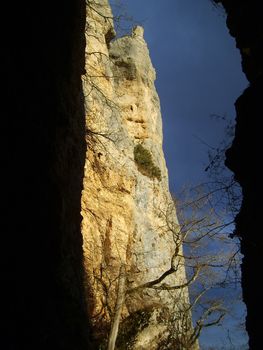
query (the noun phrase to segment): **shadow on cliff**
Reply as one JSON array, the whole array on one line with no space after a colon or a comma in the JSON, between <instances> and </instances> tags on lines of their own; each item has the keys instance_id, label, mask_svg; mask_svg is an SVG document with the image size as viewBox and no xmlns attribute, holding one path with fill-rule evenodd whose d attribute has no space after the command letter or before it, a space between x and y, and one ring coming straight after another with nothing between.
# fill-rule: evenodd
<instances>
[{"instance_id":1,"label":"shadow on cliff","mask_svg":"<svg viewBox=\"0 0 263 350\"><path fill-rule=\"evenodd\" d=\"M4 124L3 133L6 137L2 147L4 151L3 168L6 178L2 184L7 194L1 198L6 210L3 215L6 226L2 233L2 254L5 273L1 289L7 292L6 298L1 298L8 313L2 319L6 328L1 345L6 349L90 349L89 327L84 298L82 260L82 240L80 230L80 202L85 155L85 121L81 83L81 76L84 70L84 60L85 40L84 36L85 16L85 2L81 0L63 0L55 1L44 1L31 4L10 2L5 13L9 21L4 30L5 38L2 49L5 62L3 66L7 80L4 87L8 95L5 104Z\"/></svg>"},{"instance_id":2,"label":"shadow on cliff","mask_svg":"<svg viewBox=\"0 0 263 350\"><path fill-rule=\"evenodd\" d=\"M261 185L263 174L260 163L261 155L262 130L259 126L258 118L263 115L262 101L263 83L263 79L259 79L250 85L238 99L236 103L237 122L234 141L231 147L226 153L226 165L235 173L235 177L242 187L243 199L240 211L236 218L236 235L240 237L241 241L241 251L244 256L241 267L242 273L242 281L243 299L246 304L247 308L246 328L249 335L249 339L250 349L259 349L261 345L261 328L259 320L260 315L259 308L261 297L261 288L259 288L259 279L262 273L261 269L262 241L261 228L262 224L261 220L262 212L262 185Z\"/></svg>"},{"instance_id":3,"label":"shadow on cliff","mask_svg":"<svg viewBox=\"0 0 263 350\"><path fill-rule=\"evenodd\" d=\"M226 153L226 165L234 172L235 177L242 187L243 199L240 212L236 218L236 233L241 239L241 250L244 256L242 266L242 279L243 299L247 306L246 326L249 336L249 349L258 349L262 347L262 333L260 321L261 317L261 290L259 283L261 274L262 236L262 224L261 220L262 212L262 172L261 168L262 150L262 134L261 121L263 114L262 102L263 98L263 35L261 1L257 0L250 1L220 0L214 0L223 4L227 14L227 24L230 34L235 38L237 47L240 51L242 59L242 67L250 85L238 99L235 104L236 110L236 127L234 140L232 145Z\"/></svg>"}]
</instances>

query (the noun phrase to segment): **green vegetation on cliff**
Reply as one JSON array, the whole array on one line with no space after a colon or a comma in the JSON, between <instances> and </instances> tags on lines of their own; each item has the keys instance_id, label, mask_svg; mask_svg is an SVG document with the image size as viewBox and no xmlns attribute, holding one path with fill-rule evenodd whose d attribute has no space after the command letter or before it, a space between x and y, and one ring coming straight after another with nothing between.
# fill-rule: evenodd
<instances>
[{"instance_id":1,"label":"green vegetation on cliff","mask_svg":"<svg viewBox=\"0 0 263 350\"><path fill-rule=\"evenodd\" d=\"M152 156L151 153L140 144L139 144L134 147L134 159L139 171L144 175L149 177L150 178L157 178L160 182L161 180L161 171L153 162Z\"/></svg>"}]
</instances>

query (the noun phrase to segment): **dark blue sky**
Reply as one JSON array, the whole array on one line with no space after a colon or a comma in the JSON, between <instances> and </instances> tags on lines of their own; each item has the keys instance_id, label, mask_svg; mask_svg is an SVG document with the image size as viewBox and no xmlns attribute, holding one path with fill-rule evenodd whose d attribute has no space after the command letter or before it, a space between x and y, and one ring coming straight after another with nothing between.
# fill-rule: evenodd
<instances>
[{"instance_id":1,"label":"dark blue sky","mask_svg":"<svg viewBox=\"0 0 263 350\"><path fill-rule=\"evenodd\" d=\"M248 84L241 70L240 55L226 27L224 14L221 9L216 9L209 0L121 0L126 12L135 22L143 25L152 61L157 73L156 85L161 103L163 123L165 157L168 167L171 192L178 192L183 185L190 183L196 184L205 180L206 176L204 170L208 163L208 147L200 139L212 146L217 146L223 137L224 123L209 117L213 114L224 116L230 119L235 118L234 102ZM242 349L241 345L245 340L244 336L238 331L231 320L224 323L224 328L208 330L201 339L202 349L207 345L215 345L217 349L230 349L226 335L229 327L231 337L238 347L232 349ZM237 314L239 318L244 311L241 306Z\"/></svg>"}]
</instances>

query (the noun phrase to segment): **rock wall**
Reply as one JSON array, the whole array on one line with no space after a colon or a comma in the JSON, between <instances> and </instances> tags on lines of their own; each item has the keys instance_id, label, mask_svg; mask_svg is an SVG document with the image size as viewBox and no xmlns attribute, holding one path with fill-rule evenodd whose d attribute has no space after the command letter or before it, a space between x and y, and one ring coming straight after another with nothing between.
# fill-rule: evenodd
<instances>
[{"instance_id":1,"label":"rock wall","mask_svg":"<svg viewBox=\"0 0 263 350\"><path fill-rule=\"evenodd\" d=\"M261 265L262 243L261 233L262 229L261 217L262 213L262 181L261 158L262 139L260 121L263 114L262 100L263 96L263 22L261 7L261 1L256 0L248 1L224 0L218 2L222 3L227 13L227 24L230 34L235 38L237 47L241 52L242 68L249 82L249 86L237 100L235 104L236 110L236 125L235 136L231 148L226 151L226 165L234 172L236 180L241 184L243 195L243 200L240 212L236 218L236 234L241 240L241 250L244 256L242 266L242 280L243 298L247 308L246 326L249 336L249 343L250 349L260 349L262 342L260 320L261 314L259 301L261 297L261 288L259 288L259 277L262 273Z\"/></svg>"},{"instance_id":2,"label":"rock wall","mask_svg":"<svg viewBox=\"0 0 263 350\"><path fill-rule=\"evenodd\" d=\"M85 28L85 2L80 0L48 1L37 3L7 2L4 11L7 20L3 29L1 77L4 96L2 103L3 122L2 127L3 174L1 202L4 206L1 230L1 255L3 272L1 276L2 308L3 325L2 329L1 346L6 349L70 350L92 349L89 339L89 326L85 303L84 294L80 205L86 147L85 134L84 104L81 81L81 75L84 70Z\"/></svg>"},{"instance_id":3,"label":"rock wall","mask_svg":"<svg viewBox=\"0 0 263 350\"><path fill-rule=\"evenodd\" d=\"M112 41L115 34L111 10L107 1L89 1L87 8L88 23L86 27L86 73L83 77L83 86L86 104L86 136L88 147L82 196L82 223L83 245L87 278L87 298L95 337L100 345L109 331L114 314L121 267L125 267L126 293L121 318L120 332L117 345L118 349L159 349L162 343L165 349L171 348L167 341L172 318L175 328L178 321L174 319L176 312L176 303L188 303L188 293L187 288L170 291L138 287L158 278L173 266L176 271L162 281L174 286L185 283L186 279L183 259L172 258L177 248L180 253L182 249L177 233L178 227L175 210L168 187L168 177L162 147L162 124L159 100L154 84L155 74L143 36L143 27L136 26L131 34Z\"/></svg>"}]
</instances>

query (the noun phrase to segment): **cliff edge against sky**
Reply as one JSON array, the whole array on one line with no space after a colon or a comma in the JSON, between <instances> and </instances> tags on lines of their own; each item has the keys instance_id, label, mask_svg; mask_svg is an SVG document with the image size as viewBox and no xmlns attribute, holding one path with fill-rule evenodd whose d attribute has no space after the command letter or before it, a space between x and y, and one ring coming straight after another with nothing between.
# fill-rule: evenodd
<instances>
[{"instance_id":1,"label":"cliff edge against sky","mask_svg":"<svg viewBox=\"0 0 263 350\"><path fill-rule=\"evenodd\" d=\"M86 158L82 197L82 227L84 256L87 281L88 304L95 336L99 340L108 333L114 314L121 274L121 267L125 268L125 301L122 309L119 342L126 342L127 349L156 349L167 340L171 323L175 316L178 302L188 302L188 292L187 287L172 291L140 286L157 279L174 265L176 270L162 281L171 285L183 285L186 281L183 258L174 257L176 249L182 250L175 210L168 186L168 178L162 146L162 124L159 99L154 85L155 73L143 35L143 27L134 27L131 34L114 40L114 32L111 10L107 1L92 2L87 6L86 47L86 73L83 77L83 83L86 111L86 135L88 147ZM160 283L154 287L161 287Z\"/></svg>"}]
</instances>

